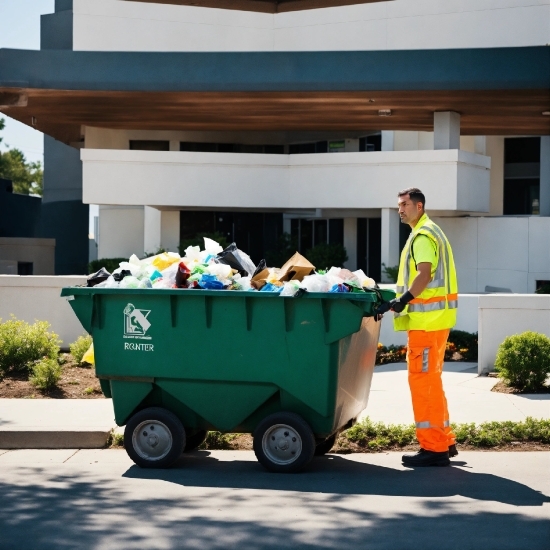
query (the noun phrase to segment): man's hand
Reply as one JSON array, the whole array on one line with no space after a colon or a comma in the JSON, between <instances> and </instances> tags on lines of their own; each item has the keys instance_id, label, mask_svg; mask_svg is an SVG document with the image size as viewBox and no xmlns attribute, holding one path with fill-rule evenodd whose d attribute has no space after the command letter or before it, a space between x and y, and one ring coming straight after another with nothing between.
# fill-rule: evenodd
<instances>
[{"instance_id":1,"label":"man's hand","mask_svg":"<svg viewBox=\"0 0 550 550\"><path fill-rule=\"evenodd\" d=\"M401 313L409 302L414 299L414 296L407 290L400 298L391 300L390 302L385 302L376 309L374 313L375 320L378 321L382 319L383 314L391 310L397 313Z\"/></svg>"}]
</instances>

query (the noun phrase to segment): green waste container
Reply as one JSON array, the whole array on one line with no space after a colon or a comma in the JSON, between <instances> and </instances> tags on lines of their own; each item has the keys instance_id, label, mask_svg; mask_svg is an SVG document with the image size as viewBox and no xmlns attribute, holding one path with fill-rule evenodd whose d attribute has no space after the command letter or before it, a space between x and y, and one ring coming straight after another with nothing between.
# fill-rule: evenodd
<instances>
[{"instance_id":1,"label":"green waste container","mask_svg":"<svg viewBox=\"0 0 550 550\"><path fill-rule=\"evenodd\" d=\"M167 468L185 451L198 447L204 440L208 430L253 434L256 457L271 471L290 472L303 469L315 455L329 451L340 431L351 426L367 404L381 324L373 318L374 309L383 301L391 300L395 294L389 290L361 293L307 293L299 297L281 297L275 293L260 292L163 289L151 290L70 287L62 290L84 328L93 338L97 378L106 397L112 397L116 423L125 426L124 443L129 456L141 467Z\"/></svg>"}]
</instances>

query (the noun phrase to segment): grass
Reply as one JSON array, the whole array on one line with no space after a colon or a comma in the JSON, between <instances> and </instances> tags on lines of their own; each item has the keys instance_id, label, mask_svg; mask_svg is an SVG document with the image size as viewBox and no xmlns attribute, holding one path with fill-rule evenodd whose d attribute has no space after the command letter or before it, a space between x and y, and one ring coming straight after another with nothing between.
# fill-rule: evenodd
<instances>
[{"instance_id":1,"label":"grass","mask_svg":"<svg viewBox=\"0 0 550 550\"><path fill-rule=\"evenodd\" d=\"M529 418L521 422L504 421L498 422L451 424L456 435L457 443L472 448L486 449L503 447L516 443L534 443L544 445L550 445L550 420ZM395 425L372 421L367 418L339 435L334 451L342 453L361 452L380 452L399 449L412 445L416 445L415 428L413 424L407 425ZM242 434L225 434L215 431L210 431L206 440L199 448L205 450L237 450L242 448ZM123 446L123 436L115 433L109 444L111 446Z\"/></svg>"}]
</instances>

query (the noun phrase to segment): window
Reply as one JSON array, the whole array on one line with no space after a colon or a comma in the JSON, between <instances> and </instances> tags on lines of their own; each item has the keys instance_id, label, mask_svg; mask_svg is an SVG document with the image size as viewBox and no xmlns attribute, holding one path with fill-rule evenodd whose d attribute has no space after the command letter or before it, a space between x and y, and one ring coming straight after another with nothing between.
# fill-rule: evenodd
<instances>
[{"instance_id":1,"label":"window","mask_svg":"<svg viewBox=\"0 0 550 550\"><path fill-rule=\"evenodd\" d=\"M539 215L540 173L540 137L530 137L528 138L505 138L504 194L503 214L508 215Z\"/></svg>"},{"instance_id":2,"label":"window","mask_svg":"<svg viewBox=\"0 0 550 550\"><path fill-rule=\"evenodd\" d=\"M33 275L33 262L18 262L17 265L18 271L18 275Z\"/></svg>"},{"instance_id":3,"label":"window","mask_svg":"<svg viewBox=\"0 0 550 550\"><path fill-rule=\"evenodd\" d=\"M153 140L130 140L130 150L136 150L159 151L170 151L169 142L170 141Z\"/></svg>"},{"instance_id":4,"label":"window","mask_svg":"<svg viewBox=\"0 0 550 550\"><path fill-rule=\"evenodd\" d=\"M381 151L381 134L372 135L360 138L359 143L359 151L364 152L362 151L368 152Z\"/></svg>"},{"instance_id":5,"label":"window","mask_svg":"<svg viewBox=\"0 0 550 550\"><path fill-rule=\"evenodd\" d=\"M289 154L301 154L320 153L324 153L328 152L328 141L320 141L318 142L309 143L293 144L289 145Z\"/></svg>"}]
</instances>

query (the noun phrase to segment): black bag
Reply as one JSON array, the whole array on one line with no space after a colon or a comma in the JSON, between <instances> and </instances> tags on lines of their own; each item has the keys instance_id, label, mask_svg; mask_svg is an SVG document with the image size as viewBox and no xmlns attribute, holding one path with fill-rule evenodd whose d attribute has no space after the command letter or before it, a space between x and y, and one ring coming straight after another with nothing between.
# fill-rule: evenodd
<instances>
[{"instance_id":1,"label":"black bag","mask_svg":"<svg viewBox=\"0 0 550 550\"><path fill-rule=\"evenodd\" d=\"M95 273L88 276L87 281L87 287L93 287L100 283L105 281L111 275L103 266L100 270Z\"/></svg>"}]
</instances>

